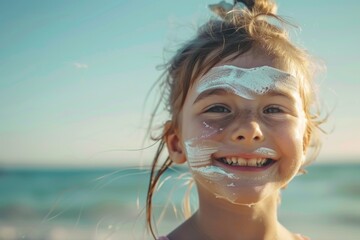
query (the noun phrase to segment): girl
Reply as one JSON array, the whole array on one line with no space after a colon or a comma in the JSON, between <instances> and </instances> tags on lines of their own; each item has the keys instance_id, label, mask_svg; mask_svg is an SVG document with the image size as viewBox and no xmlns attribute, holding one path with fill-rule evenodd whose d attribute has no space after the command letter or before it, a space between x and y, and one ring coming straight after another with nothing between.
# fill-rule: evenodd
<instances>
[{"instance_id":1,"label":"girl","mask_svg":"<svg viewBox=\"0 0 360 240\"><path fill-rule=\"evenodd\" d=\"M193 215L167 236L158 239L182 240L235 239L277 240L308 239L300 235L292 233L277 221L277 208L280 190L285 187L294 176L304 171L303 167L313 159L309 154L310 147L316 154L320 144L316 135L321 123L313 108L315 102L313 88L312 74L313 64L306 52L290 43L287 33L278 25L285 22L276 14L276 4L267 0L243 0L230 4L223 1L209 7L223 19L211 20L201 27L196 37L179 50L167 66L167 76L163 84L167 93L166 106L170 113L171 119L165 123L163 134L157 139L161 142L153 162L147 198L147 218L149 229L156 240L152 224L152 195L160 177L172 163L180 164L187 162L196 184L199 201L199 208ZM166 146L170 155L158 169L160 154Z\"/></svg>"}]
</instances>

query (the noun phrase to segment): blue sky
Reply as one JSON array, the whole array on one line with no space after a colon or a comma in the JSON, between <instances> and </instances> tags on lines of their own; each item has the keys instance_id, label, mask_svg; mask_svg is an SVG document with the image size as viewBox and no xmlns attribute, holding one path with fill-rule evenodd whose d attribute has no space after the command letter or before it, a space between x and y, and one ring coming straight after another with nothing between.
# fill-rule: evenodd
<instances>
[{"instance_id":1,"label":"blue sky","mask_svg":"<svg viewBox=\"0 0 360 240\"><path fill-rule=\"evenodd\" d=\"M170 57L179 45L195 32L196 27L208 19L211 14L206 5L216 2L202 0L164 1L93 1L47 1L43 0L21 1L1 1L0 3L0 166L20 165L53 166L63 165L72 166L90 166L115 165L145 161L150 158L154 149L143 151L111 151L140 148L147 122L147 116L154 104L154 95L150 97L144 107L145 95L160 74L156 67ZM293 36L299 44L324 61L327 67L326 75L321 78L320 90L323 100L331 109L335 107L326 129L335 129L324 140L324 146L318 162L334 161L339 162L351 160L360 162L360 112L359 101L360 82L358 70L360 65L360 34L358 24L360 20L360 4L354 0L342 4L333 0L305 1L283 1L278 1L280 15L287 16L302 28Z\"/></svg>"}]
</instances>

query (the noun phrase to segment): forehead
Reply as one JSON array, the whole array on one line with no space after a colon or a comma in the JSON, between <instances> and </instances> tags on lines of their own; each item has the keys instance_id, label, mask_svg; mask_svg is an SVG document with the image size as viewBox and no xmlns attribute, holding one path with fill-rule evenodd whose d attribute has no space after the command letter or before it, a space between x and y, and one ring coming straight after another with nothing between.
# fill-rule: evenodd
<instances>
[{"instance_id":1,"label":"forehead","mask_svg":"<svg viewBox=\"0 0 360 240\"><path fill-rule=\"evenodd\" d=\"M292 95L299 92L298 82L295 77L288 73L269 66L264 66L252 68L242 68L230 65L224 65L212 68L209 72L200 78L196 85L196 93L199 94L217 89L222 89L240 96L247 99L254 99L256 96L268 93L286 95Z\"/></svg>"}]
</instances>

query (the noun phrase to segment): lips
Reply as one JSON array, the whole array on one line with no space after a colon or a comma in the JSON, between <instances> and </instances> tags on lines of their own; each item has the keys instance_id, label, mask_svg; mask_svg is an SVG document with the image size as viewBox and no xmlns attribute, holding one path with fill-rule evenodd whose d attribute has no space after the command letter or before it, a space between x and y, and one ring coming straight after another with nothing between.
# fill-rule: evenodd
<instances>
[{"instance_id":1,"label":"lips","mask_svg":"<svg viewBox=\"0 0 360 240\"><path fill-rule=\"evenodd\" d=\"M255 167L259 168L264 167L270 165L274 162L274 160L270 158L260 158L262 157L255 158L251 158L233 157L223 157L215 159L227 165L233 166L246 167Z\"/></svg>"}]
</instances>

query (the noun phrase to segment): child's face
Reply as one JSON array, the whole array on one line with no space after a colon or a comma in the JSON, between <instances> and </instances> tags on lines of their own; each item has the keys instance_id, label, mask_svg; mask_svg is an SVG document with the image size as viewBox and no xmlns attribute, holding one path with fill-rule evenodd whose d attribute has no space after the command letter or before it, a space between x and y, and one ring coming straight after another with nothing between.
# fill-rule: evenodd
<instances>
[{"instance_id":1,"label":"child's face","mask_svg":"<svg viewBox=\"0 0 360 240\"><path fill-rule=\"evenodd\" d=\"M217 197L226 199L233 203L244 204L256 203L270 195L275 194L296 175L304 159L303 144L303 138L306 126L306 120L299 94L298 81L288 74L273 68L273 59L266 55L255 55L250 53L243 55L232 61L221 63L197 80L188 93L181 114L180 139L185 151L186 158L199 187L214 193ZM247 70L242 68L251 68Z\"/></svg>"}]
</instances>

